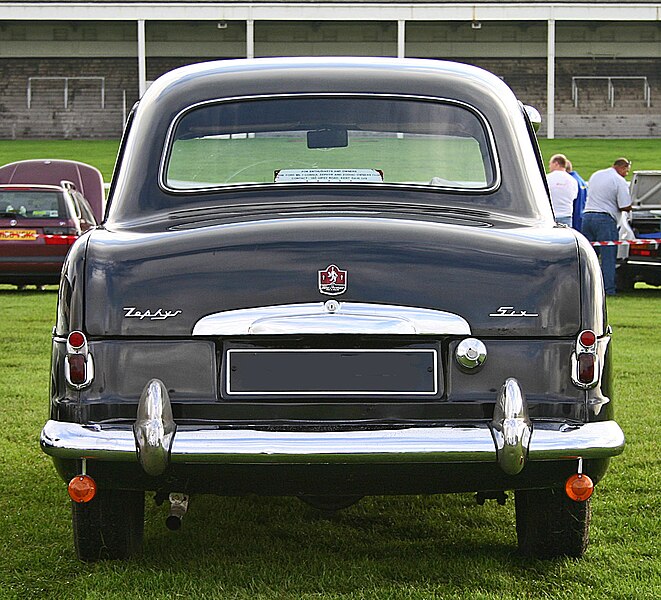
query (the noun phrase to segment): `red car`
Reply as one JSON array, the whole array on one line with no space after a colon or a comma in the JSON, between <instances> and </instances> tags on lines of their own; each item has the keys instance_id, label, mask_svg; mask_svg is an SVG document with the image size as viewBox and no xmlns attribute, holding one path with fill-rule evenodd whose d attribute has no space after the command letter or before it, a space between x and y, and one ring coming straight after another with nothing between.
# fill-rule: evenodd
<instances>
[{"instance_id":1,"label":"red car","mask_svg":"<svg viewBox=\"0 0 661 600\"><path fill-rule=\"evenodd\" d=\"M0 283L17 285L21 288L29 283L41 288L44 284L59 284L61 268L68 250L81 234L96 226L97 222L90 205L72 182L63 181L58 185L34 184L18 184L0 185Z\"/></svg>"}]
</instances>

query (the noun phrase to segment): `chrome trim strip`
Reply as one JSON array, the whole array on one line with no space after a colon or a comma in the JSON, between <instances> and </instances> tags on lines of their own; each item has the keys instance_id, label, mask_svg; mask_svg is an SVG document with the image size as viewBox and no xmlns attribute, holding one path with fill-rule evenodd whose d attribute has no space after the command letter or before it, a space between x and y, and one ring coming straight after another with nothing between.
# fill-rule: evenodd
<instances>
[{"instance_id":1,"label":"chrome trim strip","mask_svg":"<svg viewBox=\"0 0 661 600\"><path fill-rule=\"evenodd\" d=\"M436 396L438 392L438 353L436 349L428 348L380 349L375 348L369 349L364 348L302 349L239 349L233 348L226 351L227 362L227 374L225 392L228 396L249 396L253 395L264 396L276 395L281 396L385 396L389 395L422 396ZM289 390L273 391L233 391L231 387L232 371L232 363L231 359L233 353L305 353L303 352L320 353L335 353L339 352L354 353L427 353L432 355L433 371L428 378L433 385L433 390L425 391L410 391L400 390L394 391L380 390L358 391L354 390L334 391L293 391Z\"/></svg>"},{"instance_id":2,"label":"chrome trim strip","mask_svg":"<svg viewBox=\"0 0 661 600\"><path fill-rule=\"evenodd\" d=\"M192 336L317 334L377 334L400 335L471 335L469 323L457 314L437 310L393 305L329 301L325 302L281 305L223 311L203 317L194 326Z\"/></svg>"},{"instance_id":3,"label":"chrome trim strip","mask_svg":"<svg viewBox=\"0 0 661 600\"><path fill-rule=\"evenodd\" d=\"M483 423L480 427L438 427L336 432L271 431L188 428L178 427L170 453L171 463L206 463L210 464L253 463L345 463L349 462L366 463L425 462L431 463L490 462L496 463L496 450L490 428ZM85 458L110 461L138 462L132 427L89 425L49 420L42 431L40 442L44 453L62 459L76 459ZM620 454L624 448L624 434L615 420L577 425L551 422L533 431L527 460L557 460L605 458Z\"/></svg>"},{"instance_id":4,"label":"chrome trim strip","mask_svg":"<svg viewBox=\"0 0 661 600\"><path fill-rule=\"evenodd\" d=\"M659 267L661 266L661 260L653 261L639 260L630 256L627 260L625 264L630 265L642 266Z\"/></svg>"}]
</instances>

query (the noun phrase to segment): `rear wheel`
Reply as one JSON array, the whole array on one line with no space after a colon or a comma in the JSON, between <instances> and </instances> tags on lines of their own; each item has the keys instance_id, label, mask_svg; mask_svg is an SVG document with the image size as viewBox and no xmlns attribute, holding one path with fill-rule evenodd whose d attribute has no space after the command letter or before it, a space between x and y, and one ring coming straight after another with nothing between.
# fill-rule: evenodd
<instances>
[{"instance_id":1,"label":"rear wheel","mask_svg":"<svg viewBox=\"0 0 661 600\"><path fill-rule=\"evenodd\" d=\"M144 492L117 490L110 490L98 490L94 499L87 503L72 503L72 518L74 542L78 559L88 562L92 562L103 559L125 559L141 551L144 527Z\"/></svg>"},{"instance_id":2,"label":"rear wheel","mask_svg":"<svg viewBox=\"0 0 661 600\"><path fill-rule=\"evenodd\" d=\"M542 558L549 558L565 556L574 557L581 557L587 549L591 510L590 501L576 502L567 497L563 489L519 490L515 491L516 525L519 551L526 556Z\"/></svg>"}]
</instances>

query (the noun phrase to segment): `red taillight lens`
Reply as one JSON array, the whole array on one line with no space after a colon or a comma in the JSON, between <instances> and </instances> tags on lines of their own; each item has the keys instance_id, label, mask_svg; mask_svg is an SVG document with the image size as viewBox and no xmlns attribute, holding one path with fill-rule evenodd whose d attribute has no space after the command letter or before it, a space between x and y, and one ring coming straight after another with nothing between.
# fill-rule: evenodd
<instances>
[{"instance_id":1,"label":"red taillight lens","mask_svg":"<svg viewBox=\"0 0 661 600\"><path fill-rule=\"evenodd\" d=\"M629 255L632 256L640 256L649 257L653 255L655 251L648 249L644 248L631 247L629 251Z\"/></svg>"},{"instance_id":2,"label":"red taillight lens","mask_svg":"<svg viewBox=\"0 0 661 600\"><path fill-rule=\"evenodd\" d=\"M78 385L85 384L87 380L86 357L82 354L72 354L67 357L69 365L69 378L72 383Z\"/></svg>"},{"instance_id":3,"label":"red taillight lens","mask_svg":"<svg viewBox=\"0 0 661 600\"><path fill-rule=\"evenodd\" d=\"M78 236L78 231L73 227L45 227L44 230L43 237L46 245L72 245L76 240Z\"/></svg>"},{"instance_id":4,"label":"red taillight lens","mask_svg":"<svg viewBox=\"0 0 661 600\"><path fill-rule=\"evenodd\" d=\"M595 367L595 355L590 353L580 353L577 358L578 362L578 378L581 383L590 384L594 381Z\"/></svg>"},{"instance_id":5,"label":"red taillight lens","mask_svg":"<svg viewBox=\"0 0 661 600\"><path fill-rule=\"evenodd\" d=\"M77 475L68 483L68 492L72 501L79 503L85 503L91 501L95 496L97 488L95 481L88 475Z\"/></svg>"},{"instance_id":6,"label":"red taillight lens","mask_svg":"<svg viewBox=\"0 0 661 600\"><path fill-rule=\"evenodd\" d=\"M45 245L72 245L76 240L78 236L74 235L53 235L47 234L43 236L45 241Z\"/></svg>"},{"instance_id":7,"label":"red taillight lens","mask_svg":"<svg viewBox=\"0 0 661 600\"><path fill-rule=\"evenodd\" d=\"M85 335L79 331L74 331L69 334L68 338L68 342L70 346L74 349L80 349L85 345L86 341Z\"/></svg>"},{"instance_id":8,"label":"red taillight lens","mask_svg":"<svg viewBox=\"0 0 661 600\"><path fill-rule=\"evenodd\" d=\"M579 341L582 346L587 348L591 347L595 344L596 340L596 335L593 331L589 330L584 330L579 336Z\"/></svg>"}]
</instances>

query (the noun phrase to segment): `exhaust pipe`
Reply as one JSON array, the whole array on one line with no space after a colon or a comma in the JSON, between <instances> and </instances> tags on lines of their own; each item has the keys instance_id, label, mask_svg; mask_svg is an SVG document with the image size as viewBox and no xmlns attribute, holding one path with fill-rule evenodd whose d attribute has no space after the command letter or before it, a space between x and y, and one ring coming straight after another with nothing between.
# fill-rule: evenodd
<instances>
[{"instance_id":1,"label":"exhaust pipe","mask_svg":"<svg viewBox=\"0 0 661 600\"><path fill-rule=\"evenodd\" d=\"M181 529L182 520L188 509L189 497L187 494L179 493L169 493L170 509L170 513L166 520L166 525L169 530L174 531Z\"/></svg>"}]
</instances>

